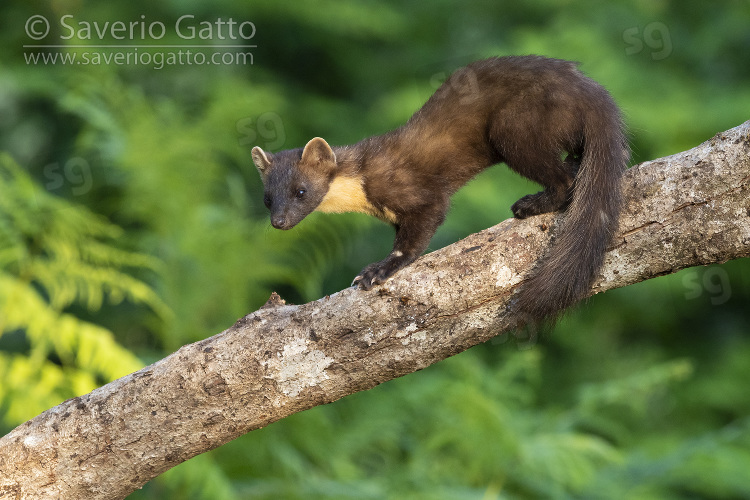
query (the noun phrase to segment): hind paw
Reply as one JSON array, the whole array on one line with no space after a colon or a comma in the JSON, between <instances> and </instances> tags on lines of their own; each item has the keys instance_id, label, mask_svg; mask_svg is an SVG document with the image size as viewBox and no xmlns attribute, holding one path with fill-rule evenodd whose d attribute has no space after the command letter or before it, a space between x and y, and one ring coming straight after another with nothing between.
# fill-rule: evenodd
<instances>
[{"instance_id":1,"label":"hind paw","mask_svg":"<svg viewBox=\"0 0 750 500\"><path fill-rule=\"evenodd\" d=\"M568 204L568 196L557 194L550 194L549 189L535 194L527 195L518 200L511 208L513 213L516 218L523 219L536 215L558 211L566 208Z\"/></svg>"},{"instance_id":2,"label":"hind paw","mask_svg":"<svg viewBox=\"0 0 750 500\"><path fill-rule=\"evenodd\" d=\"M544 197L546 199L545 192L540 192L538 193L524 196L511 206L511 210L516 218L522 219L550 211L546 206L547 204L542 202Z\"/></svg>"}]
</instances>

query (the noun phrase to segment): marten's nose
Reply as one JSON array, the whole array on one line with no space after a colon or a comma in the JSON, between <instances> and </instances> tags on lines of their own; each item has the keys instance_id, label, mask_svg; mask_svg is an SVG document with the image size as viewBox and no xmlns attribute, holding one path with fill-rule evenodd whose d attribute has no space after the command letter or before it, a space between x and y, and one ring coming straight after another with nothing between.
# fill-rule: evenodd
<instances>
[{"instance_id":1,"label":"marten's nose","mask_svg":"<svg viewBox=\"0 0 750 500\"><path fill-rule=\"evenodd\" d=\"M274 228L279 229L285 230L291 228L285 215L271 215L271 223Z\"/></svg>"}]
</instances>

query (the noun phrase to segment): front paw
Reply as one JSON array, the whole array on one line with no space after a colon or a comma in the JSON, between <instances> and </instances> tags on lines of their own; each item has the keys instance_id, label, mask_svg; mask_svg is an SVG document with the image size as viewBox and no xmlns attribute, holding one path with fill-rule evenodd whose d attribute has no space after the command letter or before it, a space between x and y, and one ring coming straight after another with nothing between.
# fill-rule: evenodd
<instances>
[{"instance_id":1,"label":"front paw","mask_svg":"<svg viewBox=\"0 0 750 500\"><path fill-rule=\"evenodd\" d=\"M369 290L376 285L383 283L397 271L400 267L393 262L386 259L386 260L368 265L353 280L352 285L364 290Z\"/></svg>"},{"instance_id":2,"label":"front paw","mask_svg":"<svg viewBox=\"0 0 750 500\"><path fill-rule=\"evenodd\" d=\"M370 290L372 287L385 281L388 277L384 271L382 266L379 262L368 266L361 271L358 276L355 277L352 283L353 286L357 286L361 289L366 290Z\"/></svg>"}]
</instances>

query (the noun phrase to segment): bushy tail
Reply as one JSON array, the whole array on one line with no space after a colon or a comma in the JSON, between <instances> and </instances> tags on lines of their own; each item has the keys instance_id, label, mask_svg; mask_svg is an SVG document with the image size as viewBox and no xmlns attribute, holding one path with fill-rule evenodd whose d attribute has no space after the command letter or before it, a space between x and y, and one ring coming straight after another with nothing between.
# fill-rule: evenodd
<instances>
[{"instance_id":1,"label":"bushy tail","mask_svg":"<svg viewBox=\"0 0 750 500\"><path fill-rule=\"evenodd\" d=\"M612 101L611 106L592 108L586 117L584 128L584 150L574 186L572 200L547 256L541 261L530 277L519 289L515 308L529 320L552 319L586 295L603 264L606 250L617 228L621 202L621 189L620 180L628 159L627 143L618 109Z\"/></svg>"}]
</instances>

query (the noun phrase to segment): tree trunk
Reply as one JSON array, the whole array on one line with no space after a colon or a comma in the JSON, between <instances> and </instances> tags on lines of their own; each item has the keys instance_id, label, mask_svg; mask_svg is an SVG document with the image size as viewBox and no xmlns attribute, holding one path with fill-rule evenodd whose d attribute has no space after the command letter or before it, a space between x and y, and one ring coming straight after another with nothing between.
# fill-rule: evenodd
<instances>
[{"instance_id":1,"label":"tree trunk","mask_svg":"<svg viewBox=\"0 0 750 500\"><path fill-rule=\"evenodd\" d=\"M507 309L515 289L546 248L560 215L548 214L524 220L509 220L421 258L381 286L367 292L350 288L305 305L286 305L276 297L220 334L182 348L150 366L48 410L0 439L0 498L122 498L166 470L190 458L289 415L340 398L425 367L526 323ZM617 237L591 295L690 267L750 256L750 121L686 152L641 164L628 170L623 179L625 203Z\"/></svg>"}]
</instances>

